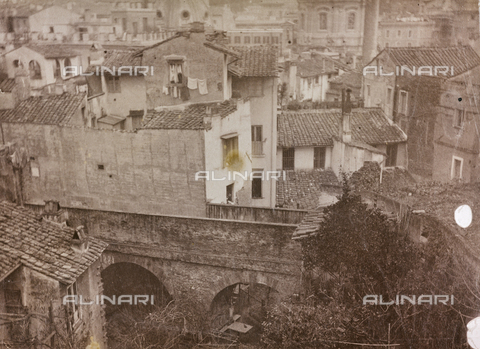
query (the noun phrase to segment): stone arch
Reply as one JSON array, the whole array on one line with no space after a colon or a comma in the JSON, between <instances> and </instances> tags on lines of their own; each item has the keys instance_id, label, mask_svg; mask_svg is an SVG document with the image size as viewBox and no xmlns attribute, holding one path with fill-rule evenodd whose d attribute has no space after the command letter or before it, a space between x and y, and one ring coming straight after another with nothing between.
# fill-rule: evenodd
<instances>
[{"instance_id":1,"label":"stone arch","mask_svg":"<svg viewBox=\"0 0 480 349\"><path fill-rule=\"evenodd\" d=\"M223 275L213 282L208 303L210 306L216 296L216 295L226 288L232 285L240 283L245 284L261 284L269 287L277 291L281 294L286 294L286 293L282 284L278 279L270 275L258 272L248 271L244 271L242 272L233 272Z\"/></svg>"},{"instance_id":2,"label":"stone arch","mask_svg":"<svg viewBox=\"0 0 480 349\"><path fill-rule=\"evenodd\" d=\"M102 254L101 261L101 271L105 270L110 266L114 264L123 263L129 263L137 265L142 268L146 270L152 274L162 283L169 295L173 297L174 293L173 291L174 289L172 285L166 277L163 271L154 260L153 258L149 258L142 256L129 255L121 253L107 251Z\"/></svg>"}]
</instances>

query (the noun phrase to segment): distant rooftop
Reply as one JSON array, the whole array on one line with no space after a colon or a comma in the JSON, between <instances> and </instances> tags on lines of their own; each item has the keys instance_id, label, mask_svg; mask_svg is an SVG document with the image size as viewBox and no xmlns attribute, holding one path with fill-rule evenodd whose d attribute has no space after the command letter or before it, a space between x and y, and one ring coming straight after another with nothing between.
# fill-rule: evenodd
<instances>
[{"instance_id":1,"label":"distant rooftop","mask_svg":"<svg viewBox=\"0 0 480 349\"><path fill-rule=\"evenodd\" d=\"M195 104L186 106L184 110L174 110L166 109L158 111L150 110L146 114L143 129L174 129L197 130L201 130L205 129L204 117L209 116L207 113L207 108L210 108L212 116L219 116L223 118L236 111L237 107L235 101L228 100L221 103L209 103Z\"/></svg>"},{"instance_id":2,"label":"distant rooftop","mask_svg":"<svg viewBox=\"0 0 480 349\"><path fill-rule=\"evenodd\" d=\"M23 123L48 124L57 125L68 124L71 119L79 109L85 98L85 93L74 94L64 93L61 95L51 95L43 97L30 97L22 101L13 109L9 109L0 111L0 122Z\"/></svg>"},{"instance_id":3,"label":"distant rooftop","mask_svg":"<svg viewBox=\"0 0 480 349\"><path fill-rule=\"evenodd\" d=\"M314 146L333 146L333 138L338 136L339 131L339 123L341 119L341 110L325 110L314 110L290 111L284 111L278 118L278 147L285 147ZM360 108L352 110L351 119L352 142L365 143L370 146L384 144L404 142L407 138L403 131L396 125L390 122L381 109L377 108Z\"/></svg>"},{"instance_id":4,"label":"distant rooftop","mask_svg":"<svg viewBox=\"0 0 480 349\"><path fill-rule=\"evenodd\" d=\"M237 46L231 48L240 54L241 58L232 62L228 66L229 71L236 76L241 77L273 77L278 76L278 48L271 45L259 46L245 47Z\"/></svg>"}]
</instances>

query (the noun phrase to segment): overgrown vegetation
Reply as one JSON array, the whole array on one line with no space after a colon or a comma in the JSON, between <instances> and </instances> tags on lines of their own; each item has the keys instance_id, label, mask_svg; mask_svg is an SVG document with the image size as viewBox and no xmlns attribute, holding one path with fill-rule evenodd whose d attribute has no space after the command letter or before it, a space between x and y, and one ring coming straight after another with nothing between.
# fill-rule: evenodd
<instances>
[{"instance_id":1,"label":"overgrown vegetation","mask_svg":"<svg viewBox=\"0 0 480 349\"><path fill-rule=\"evenodd\" d=\"M439 349L466 348L466 323L477 312L478 292L474 283L477 274L450 249L445 237L433 228L427 226L429 241L425 246L414 245L399 229L397 224L389 219L375 207L369 207L351 190L345 178L343 192L337 203L326 208L324 221L320 224L318 235L302 240L303 258L308 281L303 299L295 301L290 300L272 307L264 324L262 343L266 348L352 348L359 344L401 344L396 348L434 348ZM395 299L397 295L415 296L426 295L454 295L454 304L414 304L409 303L386 305L362 304L366 295L381 295L384 303Z\"/></svg>"}]
</instances>

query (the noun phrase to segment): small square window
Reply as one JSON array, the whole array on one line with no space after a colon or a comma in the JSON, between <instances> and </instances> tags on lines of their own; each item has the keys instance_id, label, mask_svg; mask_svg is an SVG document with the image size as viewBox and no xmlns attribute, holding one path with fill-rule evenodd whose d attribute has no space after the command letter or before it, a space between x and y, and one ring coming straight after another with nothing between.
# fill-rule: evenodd
<instances>
[{"instance_id":1,"label":"small square window","mask_svg":"<svg viewBox=\"0 0 480 349\"><path fill-rule=\"evenodd\" d=\"M100 170L104 170L105 168L103 164L98 164L98 169Z\"/></svg>"},{"instance_id":2,"label":"small square window","mask_svg":"<svg viewBox=\"0 0 480 349\"><path fill-rule=\"evenodd\" d=\"M106 75L107 91L111 93L121 93L120 84L119 76L116 76Z\"/></svg>"}]
</instances>

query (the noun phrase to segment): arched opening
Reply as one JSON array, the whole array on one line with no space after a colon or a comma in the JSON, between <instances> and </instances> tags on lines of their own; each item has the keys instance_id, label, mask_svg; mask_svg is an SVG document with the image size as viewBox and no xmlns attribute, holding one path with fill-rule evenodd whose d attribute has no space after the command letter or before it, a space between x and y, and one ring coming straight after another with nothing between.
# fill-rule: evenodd
<instances>
[{"instance_id":1,"label":"arched opening","mask_svg":"<svg viewBox=\"0 0 480 349\"><path fill-rule=\"evenodd\" d=\"M261 332L261 325L266 316L267 307L276 303L279 299L279 293L274 289L266 285L258 283L249 284L243 283L236 283L225 288L218 293L213 300L210 308L212 316L212 329L217 330L223 333L236 337L240 341L244 343L256 343L260 340Z\"/></svg>"},{"instance_id":2,"label":"arched opening","mask_svg":"<svg viewBox=\"0 0 480 349\"><path fill-rule=\"evenodd\" d=\"M42 77L41 70L40 66L38 62L34 60L32 60L29 62L29 66L30 78L33 79L41 79Z\"/></svg>"},{"instance_id":3,"label":"arched opening","mask_svg":"<svg viewBox=\"0 0 480 349\"><path fill-rule=\"evenodd\" d=\"M181 14L182 18L182 19L187 20L190 18L190 12L186 10L184 10L184 12L183 10Z\"/></svg>"},{"instance_id":4,"label":"arched opening","mask_svg":"<svg viewBox=\"0 0 480 349\"><path fill-rule=\"evenodd\" d=\"M61 67L60 63L58 59L55 59L54 66L54 79L61 78Z\"/></svg>"},{"instance_id":5,"label":"arched opening","mask_svg":"<svg viewBox=\"0 0 480 349\"><path fill-rule=\"evenodd\" d=\"M173 299L163 284L155 275L146 269L134 263L121 262L113 264L104 269L101 273L103 285L103 295L109 298L104 298L105 310L105 314L107 322L107 335L109 347L114 348L120 348L119 339L122 333L128 332L129 327L136 323L144 320L148 314L157 308L163 308Z\"/></svg>"}]
</instances>

